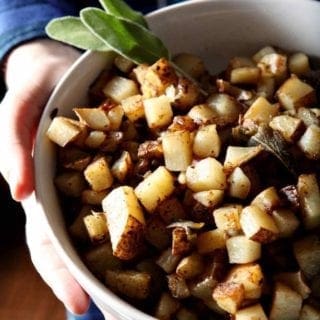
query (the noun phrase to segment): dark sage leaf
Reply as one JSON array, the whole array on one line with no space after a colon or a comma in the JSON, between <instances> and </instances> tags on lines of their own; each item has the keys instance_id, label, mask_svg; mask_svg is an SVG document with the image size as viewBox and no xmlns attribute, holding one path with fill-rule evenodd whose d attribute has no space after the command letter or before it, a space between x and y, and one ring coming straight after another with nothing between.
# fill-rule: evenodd
<instances>
[{"instance_id":1,"label":"dark sage leaf","mask_svg":"<svg viewBox=\"0 0 320 320\"><path fill-rule=\"evenodd\" d=\"M125 1L121 0L113 1L115 0L99 0L100 3L106 12L117 17L118 17L129 20L147 28L148 28L148 25L143 15L143 14L132 9Z\"/></svg>"},{"instance_id":2,"label":"dark sage leaf","mask_svg":"<svg viewBox=\"0 0 320 320\"><path fill-rule=\"evenodd\" d=\"M80 11L80 18L86 27L101 40L112 48L114 51L138 64L143 63L147 63L151 64L162 57L169 58L169 54L167 49L158 37L157 37L149 30L135 23L116 17L96 8L86 8Z\"/></svg>"},{"instance_id":3,"label":"dark sage leaf","mask_svg":"<svg viewBox=\"0 0 320 320\"><path fill-rule=\"evenodd\" d=\"M81 21L80 18L69 16L53 19L46 27L46 32L51 38L71 45L84 50L103 51L108 51L112 49L109 46L98 38L88 30Z\"/></svg>"},{"instance_id":4,"label":"dark sage leaf","mask_svg":"<svg viewBox=\"0 0 320 320\"><path fill-rule=\"evenodd\" d=\"M274 155L284 166L292 175L296 177L298 176L295 164L292 155L288 151L287 144L279 133L266 126L259 126L257 133L252 136L248 141L249 145L255 145L259 144L268 152Z\"/></svg>"}]
</instances>

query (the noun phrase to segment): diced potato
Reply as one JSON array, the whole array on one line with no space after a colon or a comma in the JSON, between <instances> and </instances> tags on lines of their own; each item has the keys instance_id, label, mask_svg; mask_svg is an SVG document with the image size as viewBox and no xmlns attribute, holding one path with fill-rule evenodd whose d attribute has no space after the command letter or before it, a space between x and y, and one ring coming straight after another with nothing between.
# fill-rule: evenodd
<instances>
[{"instance_id":1,"label":"diced potato","mask_svg":"<svg viewBox=\"0 0 320 320\"><path fill-rule=\"evenodd\" d=\"M276 104L272 104L265 98L260 96L254 101L244 115L244 120L250 120L258 124L268 124L272 118L278 115L279 111L279 106Z\"/></svg>"},{"instance_id":2,"label":"diced potato","mask_svg":"<svg viewBox=\"0 0 320 320\"><path fill-rule=\"evenodd\" d=\"M238 120L239 115L241 111L241 108L237 101L231 96L227 94L221 93L217 93L212 95L207 99L208 106L212 108L216 115L216 121L220 122L216 124L224 125L233 123Z\"/></svg>"},{"instance_id":3,"label":"diced potato","mask_svg":"<svg viewBox=\"0 0 320 320\"><path fill-rule=\"evenodd\" d=\"M224 168L229 172L233 171L236 167L239 167L244 164L248 162L255 157L263 150L260 144L256 146L251 147L229 146L228 147L226 153L224 164Z\"/></svg>"},{"instance_id":4,"label":"diced potato","mask_svg":"<svg viewBox=\"0 0 320 320\"><path fill-rule=\"evenodd\" d=\"M192 253L192 254L183 258L179 263L176 269L176 274L180 276L185 279L190 279L195 277L202 273L204 267L204 263L202 257L202 256L197 253Z\"/></svg>"},{"instance_id":5,"label":"diced potato","mask_svg":"<svg viewBox=\"0 0 320 320\"><path fill-rule=\"evenodd\" d=\"M186 213L180 201L175 197L171 197L163 201L158 205L157 210L158 213L168 226L170 223L180 220L185 220L187 217Z\"/></svg>"},{"instance_id":6,"label":"diced potato","mask_svg":"<svg viewBox=\"0 0 320 320\"><path fill-rule=\"evenodd\" d=\"M226 244L229 260L230 263L243 264L250 263L260 259L261 255L261 243L248 239L245 235L235 236L227 239Z\"/></svg>"},{"instance_id":7,"label":"diced potato","mask_svg":"<svg viewBox=\"0 0 320 320\"><path fill-rule=\"evenodd\" d=\"M162 137L162 142L163 154L166 168L171 171L185 171L192 161L192 135L189 131L185 130L181 130L177 131L166 131Z\"/></svg>"},{"instance_id":8,"label":"diced potato","mask_svg":"<svg viewBox=\"0 0 320 320\"><path fill-rule=\"evenodd\" d=\"M179 256L183 256L189 253L193 247L192 242L190 239L190 237L189 233L187 229L182 227L175 227L172 231L172 246L171 244L172 250L172 254L175 255Z\"/></svg>"},{"instance_id":9,"label":"diced potato","mask_svg":"<svg viewBox=\"0 0 320 320\"><path fill-rule=\"evenodd\" d=\"M122 186L112 190L103 200L102 203L103 210L106 215L108 228L110 235L114 255L124 260L128 260L136 256L139 252L143 237L145 222L143 212L135 195L133 188L128 186Z\"/></svg>"},{"instance_id":10,"label":"diced potato","mask_svg":"<svg viewBox=\"0 0 320 320\"><path fill-rule=\"evenodd\" d=\"M168 320L172 319L172 317L178 310L180 306L180 304L179 300L174 298L168 293L167 292L163 292L160 298L155 311L155 317L160 320Z\"/></svg>"},{"instance_id":11,"label":"diced potato","mask_svg":"<svg viewBox=\"0 0 320 320\"><path fill-rule=\"evenodd\" d=\"M104 279L106 270L118 270L122 268L122 261L113 255L112 248L110 242L107 242L96 246L90 247L90 249L84 253L84 259L85 263L91 271L99 276L99 278Z\"/></svg>"},{"instance_id":12,"label":"diced potato","mask_svg":"<svg viewBox=\"0 0 320 320\"><path fill-rule=\"evenodd\" d=\"M156 97L151 98L143 100L144 111L148 126L152 129L156 129L164 127L171 123L173 117L173 113L169 98L164 95Z\"/></svg>"},{"instance_id":13,"label":"diced potato","mask_svg":"<svg viewBox=\"0 0 320 320\"><path fill-rule=\"evenodd\" d=\"M146 299L149 295L151 284L151 277L148 273L144 272L140 272L132 270L106 270L105 279L106 284L111 288L117 292L131 298L138 299Z\"/></svg>"},{"instance_id":14,"label":"diced potato","mask_svg":"<svg viewBox=\"0 0 320 320\"><path fill-rule=\"evenodd\" d=\"M84 189L86 189L86 182L84 178L82 173L77 171L69 171L60 174L55 177L54 182L59 191L66 195L70 197L79 197Z\"/></svg>"},{"instance_id":15,"label":"diced potato","mask_svg":"<svg viewBox=\"0 0 320 320\"><path fill-rule=\"evenodd\" d=\"M306 283L306 281L301 271L296 271L298 272L286 272L280 273L275 275L274 280L279 281L293 290L300 294L303 299L307 299L311 292L311 290Z\"/></svg>"},{"instance_id":16,"label":"diced potato","mask_svg":"<svg viewBox=\"0 0 320 320\"><path fill-rule=\"evenodd\" d=\"M228 182L229 186L228 191L230 196L236 198L242 199L246 199L248 196L251 190L251 182L249 178L245 173L240 167L236 167L229 176L228 178Z\"/></svg>"},{"instance_id":17,"label":"diced potato","mask_svg":"<svg viewBox=\"0 0 320 320\"><path fill-rule=\"evenodd\" d=\"M59 164L61 164L64 168L79 171L83 171L90 162L91 160L91 155L88 153L84 151L79 148L72 146L68 147L65 147L59 150L58 159Z\"/></svg>"},{"instance_id":18,"label":"diced potato","mask_svg":"<svg viewBox=\"0 0 320 320\"><path fill-rule=\"evenodd\" d=\"M127 151L123 151L120 157L113 164L111 168L111 172L114 177L121 182L124 182L131 174L133 170L134 166L132 159L129 152Z\"/></svg>"},{"instance_id":19,"label":"diced potato","mask_svg":"<svg viewBox=\"0 0 320 320\"><path fill-rule=\"evenodd\" d=\"M124 73L129 73L133 68L135 64L134 63L134 62L126 58L121 55L117 55L114 60L114 64L118 69Z\"/></svg>"},{"instance_id":20,"label":"diced potato","mask_svg":"<svg viewBox=\"0 0 320 320\"><path fill-rule=\"evenodd\" d=\"M252 59L257 63L261 60L263 56L268 55L266 54L276 53L275 49L271 46L266 46L262 48L253 55Z\"/></svg>"},{"instance_id":21,"label":"diced potato","mask_svg":"<svg viewBox=\"0 0 320 320\"><path fill-rule=\"evenodd\" d=\"M163 166L159 166L159 167L138 184L135 189L135 193L137 197L148 212L153 212L159 204L171 195L174 190L174 179L171 173Z\"/></svg>"},{"instance_id":22,"label":"diced potato","mask_svg":"<svg viewBox=\"0 0 320 320\"><path fill-rule=\"evenodd\" d=\"M301 120L294 117L287 115L284 114L276 116L269 122L269 125L272 129L277 131L280 132L283 137L287 142L291 143L295 142L295 141L299 136L303 127L302 122Z\"/></svg>"},{"instance_id":23,"label":"diced potato","mask_svg":"<svg viewBox=\"0 0 320 320\"><path fill-rule=\"evenodd\" d=\"M216 158L208 157L203 159L188 167L186 171L186 179L187 185L192 191L196 192L209 190L214 189L219 190L223 190L226 188L227 184L226 180L226 176L223 170L223 167L220 162L215 159Z\"/></svg>"},{"instance_id":24,"label":"diced potato","mask_svg":"<svg viewBox=\"0 0 320 320\"><path fill-rule=\"evenodd\" d=\"M244 299L244 287L242 284L231 282L222 282L224 283L220 283L214 288L213 293L213 299L217 302L218 306L229 313L234 314L235 314L240 307Z\"/></svg>"},{"instance_id":25,"label":"diced potato","mask_svg":"<svg viewBox=\"0 0 320 320\"><path fill-rule=\"evenodd\" d=\"M181 257L176 255L174 255L173 256L171 247L167 248L169 249L164 250L158 258L156 262L158 266L159 266L168 274L173 273L175 270L178 264L181 259Z\"/></svg>"},{"instance_id":26,"label":"diced potato","mask_svg":"<svg viewBox=\"0 0 320 320\"><path fill-rule=\"evenodd\" d=\"M85 145L90 148L95 149L99 148L104 142L106 138L106 133L102 131L98 131L94 130L90 132L84 142Z\"/></svg>"},{"instance_id":27,"label":"diced potato","mask_svg":"<svg viewBox=\"0 0 320 320\"><path fill-rule=\"evenodd\" d=\"M314 160L320 160L320 146L319 142L320 136L320 127L316 125L312 124L312 125L308 126L306 130L299 140L298 144L300 148L305 154L307 158Z\"/></svg>"},{"instance_id":28,"label":"diced potato","mask_svg":"<svg viewBox=\"0 0 320 320\"><path fill-rule=\"evenodd\" d=\"M99 158L90 163L84 171L84 175L87 181L90 185L93 190L97 191L101 191L107 189L112 185L113 181L113 177L106 158L104 157L99 157Z\"/></svg>"},{"instance_id":29,"label":"diced potato","mask_svg":"<svg viewBox=\"0 0 320 320\"><path fill-rule=\"evenodd\" d=\"M122 100L134 95L139 94L139 90L136 82L130 79L123 77L119 76L115 76L110 80L109 80L103 89L103 94L104 92L105 96L109 97L117 103L121 103L123 101Z\"/></svg>"},{"instance_id":30,"label":"diced potato","mask_svg":"<svg viewBox=\"0 0 320 320\"><path fill-rule=\"evenodd\" d=\"M209 123L214 119L216 118L216 114L215 112L209 105L205 104L200 104L193 107L192 107L188 113L188 116L196 123L200 125Z\"/></svg>"},{"instance_id":31,"label":"diced potato","mask_svg":"<svg viewBox=\"0 0 320 320\"><path fill-rule=\"evenodd\" d=\"M267 213L258 207L259 206L252 205L245 207L242 211L240 218L240 223L243 231L246 236L250 239L258 242L265 243L271 242L277 238L279 231L272 217Z\"/></svg>"},{"instance_id":32,"label":"diced potato","mask_svg":"<svg viewBox=\"0 0 320 320\"><path fill-rule=\"evenodd\" d=\"M75 141L81 134L83 131L85 126L78 121L70 119L65 117L60 116L54 118L50 124L46 134L50 140L57 144L61 147L65 146L71 142Z\"/></svg>"},{"instance_id":33,"label":"diced potato","mask_svg":"<svg viewBox=\"0 0 320 320\"><path fill-rule=\"evenodd\" d=\"M221 142L215 124L205 125L199 128L195 134L193 142L193 153L197 156L201 158L212 157L218 157L220 152L221 146Z\"/></svg>"},{"instance_id":34,"label":"diced potato","mask_svg":"<svg viewBox=\"0 0 320 320\"><path fill-rule=\"evenodd\" d=\"M279 207L280 203L280 198L275 187L272 186L267 188L262 191L252 200L251 204L258 207L262 210L266 212L270 212Z\"/></svg>"},{"instance_id":35,"label":"diced potato","mask_svg":"<svg viewBox=\"0 0 320 320\"><path fill-rule=\"evenodd\" d=\"M320 310L308 304L304 304L301 310L299 320L320 320Z\"/></svg>"},{"instance_id":36,"label":"diced potato","mask_svg":"<svg viewBox=\"0 0 320 320\"><path fill-rule=\"evenodd\" d=\"M222 230L218 229L213 229L215 230L211 230L203 232L198 234L197 241L197 249L200 254L205 254L213 252L217 249L225 248L226 244L226 236L224 232Z\"/></svg>"},{"instance_id":37,"label":"diced potato","mask_svg":"<svg viewBox=\"0 0 320 320\"><path fill-rule=\"evenodd\" d=\"M242 210L242 206L240 205L228 204L214 210L213 213L214 220L217 227L219 229L227 233L227 234L232 236L237 234L241 232L240 219L240 215Z\"/></svg>"},{"instance_id":38,"label":"diced potato","mask_svg":"<svg viewBox=\"0 0 320 320\"><path fill-rule=\"evenodd\" d=\"M270 76L275 77L276 80L279 81L283 80L287 75L287 56L282 54L276 53L268 53L270 54L266 54L258 61L258 66L261 70L261 72L263 76Z\"/></svg>"},{"instance_id":39,"label":"diced potato","mask_svg":"<svg viewBox=\"0 0 320 320\"><path fill-rule=\"evenodd\" d=\"M74 108L73 110L81 122L88 126L90 128L94 130L99 130L104 131L109 130L110 126L110 121L106 112L101 108L86 108L80 107L82 108Z\"/></svg>"},{"instance_id":40,"label":"diced potato","mask_svg":"<svg viewBox=\"0 0 320 320\"><path fill-rule=\"evenodd\" d=\"M272 100L275 92L276 86L275 80L273 77L265 76L261 76L257 84L257 90L256 88L257 95L263 97L267 99Z\"/></svg>"},{"instance_id":41,"label":"diced potato","mask_svg":"<svg viewBox=\"0 0 320 320\"><path fill-rule=\"evenodd\" d=\"M88 233L91 242L95 244L104 242L106 240L108 233L106 219L103 213L93 213L93 214L85 216L84 219L84 223Z\"/></svg>"},{"instance_id":42,"label":"diced potato","mask_svg":"<svg viewBox=\"0 0 320 320\"><path fill-rule=\"evenodd\" d=\"M302 218L304 224L307 229L312 229L318 227L320 224L320 194L319 185L317 181L317 178L315 174L303 174L299 176L297 186L298 193L300 205L300 210Z\"/></svg>"},{"instance_id":43,"label":"diced potato","mask_svg":"<svg viewBox=\"0 0 320 320\"><path fill-rule=\"evenodd\" d=\"M295 241L293 245L294 253L296 259L303 273L309 280L318 274L320 270L320 242L319 238L315 235L308 235L301 239Z\"/></svg>"},{"instance_id":44,"label":"diced potato","mask_svg":"<svg viewBox=\"0 0 320 320\"><path fill-rule=\"evenodd\" d=\"M187 53L180 53L173 58L174 63L185 72L191 76L192 77L196 79L203 75L206 71L205 66L203 60L199 57L193 54Z\"/></svg>"},{"instance_id":45,"label":"diced potato","mask_svg":"<svg viewBox=\"0 0 320 320\"><path fill-rule=\"evenodd\" d=\"M209 208L213 208L215 207L222 202L224 195L224 191L222 190L208 190L204 191L200 191L195 193L193 193L193 198L197 201L204 206Z\"/></svg>"},{"instance_id":46,"label":"diced potato","mask_svg":"<svg viewBox=\"0 0 320 320\"><path fill-rule=\"evenodd\" d=\"M236 312L235 316L235 320L266 320L268 319L261 305L259 304L255 304L255 305L247 307L244 308Z\"/></svg>"},{"instance_id":47,"label":"diced potato","mask_svg":"<svg viewBox=\"0 0 320 320\"><path fill-rule=\"evenodd\" d=\"M259 264L255 263L250 263L252 264L248 264L240 265L236 266L231 269L225 281L228 283L233 283L242 284L244 289L244 299L257 299L261 298L264 279L264 276L261 268Z\"/></svg>"},{"instance_id":48,"label":"diced potato","mask_svg":"<svg viewBox=\"0 0 320 320\"><path fill-rule=\"evenodd\" d=\"M124 115L124 111L122 107L122 105L115 105L117 106L113 106L107 113L110 123L109 129L113 131L119 130L122 123L122 120Z\"/></svg>"},{"instance_id":49,"label":"diced potato","mask_svg":"<svg viewBox=\"0 0 320 320\"><path fill-rule=\"evenodd\" d=\"M125 114L128 119L132 122L134 122L140 119L144 118L145 115L143 102L142 97L140 94L136 94L138 95L134 95L122 100L121 104Z\"/></svg>"},{"instance_id":50,"label":"diced potato","mask_svg":"<svg viewBox=\"0 0 320 320\"><path fill-rule=\"evenodd\" d=\"M227 69L234 69L244 67L253 67L255 66L254 61L250 58L246 56L234 56L236 57L232 57L229 61Z\"/></svg>"},{"instance_id":51,"label":"diced potato","mask_svg":"<svg viewBox=\"0 0 320 320\"><path fill-rule=\"evenodd\" d=\"M232 69L230 73L230 82L233 84L251 84L249 85L255 84L258 82L260 75L260 70L258 67L250 66L251 67L248 66L244 67L240 67Z\"/></svg>"},{"instance_id":52,"label":"diced potato","mask_svg":"<svg viewBox=\"0 0 320 320\"><path fill-rule=\"evenodd\" d=\"M172 296L175 298L180 299L184 299L189 297L190 295L190 291L186 282L185 278L184 278L177 274L171 274L167 276L168 283L168 287Z\"/></svg>"},{"instance_id":53,"label":"diced potato","mask_svg":"<svg viewBox=\"0 0 320 320\"><path fill-rule=\"evenodd\" d=\"M288 80L285 81L277 91L277 96L282 106L287 110L295 111L300 107L312 106L316 100L316 96L314 88L312 87L295 76L291 76Z\"/></svg>"},{"instance_id":54,"label":"diced potato","mask_svg":"<svg viewBox=\"0 0 320 320\"><path fill-rule=\"evenodd\" d=\"M300 222L299 220L293 211L289 209L285 208L279 208L277 209L272 211L272 216L279 231L279 237L282 238L288 237L292 236L299 226Z\"/></svg>"},{"instance_id":55,"label":"diced potato","mask_svg":"<svg viewBox=\"0 0 320 320\"><path fill-rule=\"evenodd\" d=\"M101 203L103 199L107 194L107 190L97 191L90 189L86 189L85 191L84 189L81 195L81 199L82 203L90 205L101 205Z\"/></svg>"},{"instance_id":56,"label":"diced potato","mask_svg":"<svg viewBox=\"0 0 320 320\"><path fill-rule=\"evenodd\" d=\"M278 281L275 285L272 304L270 313L269 318L271 320L298 320L300 313L302 305L302 297L295 291Z\"/></svg>"},{"instance_id":57,"label":"diced potato","mask_svg":"<svg viewBox=\"0 0 320 320\"><path fill-rule=\"evenodd\" d=\"M292 73L298 76L302 76L309 72L310 70L309 58L308 57L305 53L301 52L297 52L289 56L288 66L289 66L290 73Z\"/></svg>"}]
</instances>

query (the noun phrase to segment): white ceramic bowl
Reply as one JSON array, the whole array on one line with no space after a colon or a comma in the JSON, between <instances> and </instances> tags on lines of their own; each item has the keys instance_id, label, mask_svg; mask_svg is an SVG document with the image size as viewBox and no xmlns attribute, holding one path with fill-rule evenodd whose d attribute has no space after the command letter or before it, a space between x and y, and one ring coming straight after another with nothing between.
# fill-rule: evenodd
<instances>
[{"instance_id":1,"label":"white ceramic bowl","mask_svg":"<svg viewBox=\"0 0 320 320\"><path fill-rule=\"evenodd\" d=\"M187 52L194 53L203 58L206 64L212 72L220 71L225 67L229 58L235 55L251 54L263 46L268 44L282 47L286 49L303 51L312 56L320 56L320 27L319 23L320 11L320 3L309 0L195 0L162 9L153 13L148 16L150 26L162 39L173 53L178 52ZM85 104L87 89L103 67L110 62L110 55L86 52L76 63L63 78L52 95L44 111L40 124L36 140L35 151L36 186L36 199L48 224L50 236L59 253L78 281L87 291L103 312L108 312L120 319L140 320L155 319L129 305L111 292L90 273L80 259L72 245L65 229L62 215L59 206L55 189L52 181L55 173L55 153L52 145L44 135L51 120L50 116L53 110L57 108L59 115L70 115L72 107Z\"/></svg>"}]
</instances>

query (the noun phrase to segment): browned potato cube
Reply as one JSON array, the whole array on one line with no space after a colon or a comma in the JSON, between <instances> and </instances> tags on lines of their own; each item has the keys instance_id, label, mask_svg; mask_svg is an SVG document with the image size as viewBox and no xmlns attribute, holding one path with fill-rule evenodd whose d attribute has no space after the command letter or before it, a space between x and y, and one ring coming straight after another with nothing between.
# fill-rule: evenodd
<instances>
[{"instance_id":1,"label":"browned potato cube","mask_svg":"<svg viewBox=\"0 0 320 320\"><path fill-rule=\"evenodd\" d=\"M90 128L94 130L99 130L104 131L109 130L110 126L110 121L106 112L101 108L74 108L73 110L79 119L79 121L80 121Z\"/></svg>"},{"instance_id":2,"label":"browned potato cube","mask_svg":"<svg viewBox=\"0 0 320 320\"><path fill-rule=\"evenodd\" d=\"M262 210L266 212L270 212L279 207L280 203L280 198L275 187L268 187L262 191L252 200L251 205L253 205L258 207Z\"/></svg>"},{"instance_id":3,"label":"browned potato cube","mask_svg":"<svg viewBox=\"0 0 320 320\"><path fill-rule=\"evenodd\" d=\"M320 146L319 142L320 136L320 128L318 125L312 124L308 126L306 130L300 138L298 142L298 144L300 148L305 154L307 158L314 160L320 160Z\"/></svg>"},{"instance_id":4,"label":"browned potato cube","mask_svg":"<svg viewBox=\"0 0 320 320\"><path fill-rule=\"evenodd\" d=\"M235 320L266 320L268 319L261 305L259 304L255 304L255 305L247 307L244 308L236 312L235 316Z\"/></svg>"},{"instance_id":5,"label":"browned potato cube","mask_svg":"<svg viewBox=\"0 0 320 320\"><path fill-rule=\"evenodd\" d=\"M108 232L107 226L106 219L103 213L96 213L94 212L93 214L85 216L84 219L84 223L88 233L91 242L95 244L104 242L107 238Z\"/></svg>"},{"instance_id":6,"label":"browned potato cube","mask_svg":"<svg viewBox=\"0 0 320 320\"><path fill-rule=\"evenodd\" d=\"M197 253L192 253L192 254L183 258L179 263L176 269L176 274L180 276L185 279L189 279L193 278L202 273L204 266L204 264L202 256Z\"/></svg>"},{"instance_id":7,"label":"browned potato cube","mask_svg":"<svg viewBox=\"0 0 320 320\"><path fill-rule=\"evenodd\" d=\"M309 58L308 57L305 53L301 52L297 52L289 56L288 66L289 66L290 73L292 73L298 76L302 76L309 72L310 70Z\"/></svg>"},{"instance_id":8,"label":"browned potato cube","mask_svg":"<svg viewBox=\"0 0 320 320\"><path fill-rule=\"evenodd\" d=\"M190 291L186 282L185 278L177 274L171 274L167 276L168 283L168 287L173 297L179 299L184 299L189 297L190 295Z\"/></svg>"},{"instance_id":9,"label":"browned potato cube","mask_svg":"<svg viewBox=\"0 0 320 320\"><path fill-rule=\"evenodd\" d=\"M217 249L225 248L226 244L226 238L225 234L222 230L218 229L213 229L215 230L206 231L199 234L197 238L197 248L199 253L201 254L205 254L213 252Z\"/></svg>"},{"instance_id":10,"label":"browned potato cube","mask_svg":"<svg viewBox=\"0 0 320 320\"><path fill-rule=\"evenodd\" d=\"M138 95L134 95L122 100L121 104L125 114L130 121L134 122L142 118L144 118L145 115L143 101L142 97L139 93Z\"/></svg>"},{"instance_id":11,"label":"browned potato cube","mask_svg":"<svg viewBox=\"0 0 320 320\"><path fill-rule=\"evenodd\" d=\"M222 202L224 195L224 190L207 190L205 191L201 191L194 193L193 194L193 198L198 202L204 206L209 208L213 208L215 207Z\"/></svg>"},{"instance_id":12,"label":"browned potato cube","mask_svg":"<svg viewBox=\"0 0 320 320\"><path fill-rule=\"evenodd\" d=\"M217 227L219 229L225 232L229 235L235 235L241 232L240 219L240 215L242 210L242 206L240 205L228 204L214 210L213 213L214 220Z\"/></svg>"}]
</instances>

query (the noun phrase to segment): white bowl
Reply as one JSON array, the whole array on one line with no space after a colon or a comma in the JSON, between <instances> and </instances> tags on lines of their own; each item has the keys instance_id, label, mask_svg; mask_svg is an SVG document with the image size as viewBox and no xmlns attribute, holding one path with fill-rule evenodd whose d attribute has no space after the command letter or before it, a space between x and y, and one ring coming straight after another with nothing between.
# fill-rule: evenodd
<instances>
[{"instance_id":1,"label":"white bowl","mask_svg":"<svg viewBox=\"0 0 320 320\"><path fill-rule=\"evenodd\" d=\"M303 51L312 56L320 56L320 28L319 24L320 10L320 3L310 0L200 0L187 2L162 9L147 16L150 26L169 48L172 53L179 52L187 52L194 53L202 57L210 70L216 72L224 69L228 60L231 56L251 54L262 47L268 44L281 47L290 50ZM88 88L99 73L111 60L110 55L106 54L87 52L81 57L63 78L53 93L44 111L38 130L35 147L36 198L48 224L50 236L59 253L75 277L104 313L108 312L120 319L149 320L154 318L136 309L119 298L109 290L91 274L80 259L71 243L66 231L53 182L55 171L55 149L45 135L50 122L52 112L58 108L58 115L70 115L72 107L85 104Z\"/></svg>"}]
</instances>

